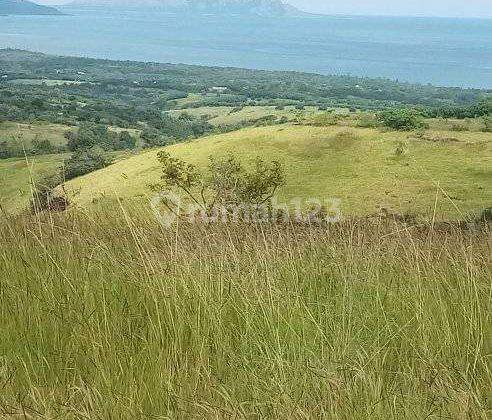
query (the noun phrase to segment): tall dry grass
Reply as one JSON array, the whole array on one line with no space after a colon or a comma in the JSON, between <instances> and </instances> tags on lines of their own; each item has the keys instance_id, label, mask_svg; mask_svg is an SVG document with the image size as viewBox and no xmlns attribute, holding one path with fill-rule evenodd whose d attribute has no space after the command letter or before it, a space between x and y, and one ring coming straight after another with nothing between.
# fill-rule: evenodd
<instances>
[{"instance_id":1,"label":"tall dry grass","mask_svg":"<svg viewBox=\"0 0 492 420\"><path fill-rule=\"evenodd\" d=\"M168 232L140 209L119 209L110 214L105 211L10 219L0 222L0 416L7 418L85 419L444 419L486 419L491 413L492 381L489 360L491 349L491 315L490 237L488 231L472 232L451 228L444 230L415 229L389 222L350 222L325 229L295 226L178 226Z\"/></svg>"}]
</instances>

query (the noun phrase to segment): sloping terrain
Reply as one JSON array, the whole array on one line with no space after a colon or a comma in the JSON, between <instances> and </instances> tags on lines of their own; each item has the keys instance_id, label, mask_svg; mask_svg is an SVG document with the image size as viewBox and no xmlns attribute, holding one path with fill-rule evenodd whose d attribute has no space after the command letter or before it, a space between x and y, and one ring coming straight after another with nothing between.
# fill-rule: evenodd
<instances>
[{"instance_id":1,"label":"sloping terrain","mask_svg":"<svg viewBox=\"0 0 492 420\"><path fill-rule=\"evenodd\" d=\"M0 160L0 209L8 213L17 213L25 210L28 206L32 190L32 183L45 177L54 175L62 164L67 155L57 154L52 155L36 156L28 159L20 158L4 159Z\"/></svg>"},{"instance_id":2,"label":"sloping terrain","mask_svg":"<svg viewBox=\"0 0 492 420\"><path fill-rule=\"evenodd\" d=\"M258 156L278 160L285 165L287 184L281 189L279 199L289 201L298 197L304 200L311 198L323 199L338 198L342 200L342 210L347 215L366 215L385 209L401 213L412 213L441 218L462 218L466 213L480 210L490 205L492 198L490 189L492 174L488 161L491 151L490 133L462 133L430 131L422 138L412 137L412 133L382 132L377 130L337 127L317 127L284 125L280 126L245 129L227 134L217 135L167 147L169 152L199 166L207 165L208 157L232 152L245 160ZM126 199L152 197L147 184L159 181L159 165L156 158L157 150L151 150L117 163L109 167L68 182L66 188L75 204L86 206L105 197Z\"/></svg>"}]
</instances>

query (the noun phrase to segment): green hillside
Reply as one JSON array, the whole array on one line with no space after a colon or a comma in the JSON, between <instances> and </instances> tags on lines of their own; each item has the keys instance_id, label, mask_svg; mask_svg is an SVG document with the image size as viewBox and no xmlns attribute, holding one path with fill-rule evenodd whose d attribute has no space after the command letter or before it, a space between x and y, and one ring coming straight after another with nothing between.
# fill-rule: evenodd
<instances>
[{"instance_id":1,"label":"green hillside","mask_svg":"<svg viewBox=\"0 0 492 420\"><path fill-rule=\"evenodd\" d=\"M489 206L492 201L490 189L492 174L488 160L491 150L490 133L459 133L440 131L429 131L422 138L412 137L412 133L382 132L377 130L337 127L284 126L250 128L231 133L213 136L167 147L169 152L197 165L206 165L209 156L233 152L245 160L255 156L282 161L286 169L287 183L280 192L280 200L290 200L296 198L341 198L345 215L364 215L376 212L382 208L401 213L414 213L430 216L435 212L438 218L461 218L466 214ZM119 162L111 166L67 183L66 188L74 204L85 206L104 197L125 199L151 197L147 185L159 179L159 168L155 149Z\"/></svg>"},{"instance_id":2,"label":"green hillside","mask_svg":"<svg viewBox=\"0 0 492 420\"><path fill-rule=\"evenodd\" d=\"M66 154L52 154L54 155L37 156L26 159L20 158L4 159L0 160L0 206L2 210L11 213L18 213L27 207L31 196L32 182L54 174L62 164Z\"/></svg>"},{"instance_id":3,"label":"green hillside","mask_svg":"<svg viewBox=\"0 0 492 420\"><path fill-rule=\"evenodd\" d=\"M56 57L10 50L0 52L0 419L144 419L265 420L488 419L491 413L492 294L490 247L492 196L492 102L488 91L403 84L386 80L159 64ZM150 190L162 174L164 165L165 180L186 190L182 204L203 202L204 218L195 224L180 219L167 229L155 212L158 203L165 212L166 198ZM312 208L323 202L328 215L343 215L339 224L315 223ZM278 216L291 215L301 206L303 223L284 223ZM273 206L257 209L273 195L278 207L292 206L280 215Z\"/></svg>"}]
</instances>

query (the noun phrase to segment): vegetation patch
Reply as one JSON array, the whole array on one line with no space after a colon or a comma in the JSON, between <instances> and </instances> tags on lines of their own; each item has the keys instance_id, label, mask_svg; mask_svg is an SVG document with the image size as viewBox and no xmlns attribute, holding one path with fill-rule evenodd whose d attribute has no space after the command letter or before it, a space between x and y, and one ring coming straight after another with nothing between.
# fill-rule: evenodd
<instances>
[{"instance_id":1,"label":"vegetation patch","mask_svg":"<svg viewBox=\"0 0 492 420\"><path fill-rule=\"evenodd\" d=\"M412 213L427 217L450 218L463 219L466 214L488 206L492 198L486 179L464 169L472 166L477 171L491 175L488 159L491 143L484 133L466 133L466 143L445 142L409 141L403 161L395 160L395 141L406 141L408 133L395 131L383 133L377 130L351 128L348 132L337 127L284 126L280 129L276 127L250 128L231 133L212 136L191 142L169 146L165 150L172 155L202 168L207 165L209 156L216 156L233 153L242 161L246 162L258 154L264 159L279 161L285 167L286 184L279 191L279 196L284 202L299 197L341 198L345 215L358 215L371 214L383 206L401 214ZM156 157L158 151L150 151L116 163L102 170L71 181L66 184L67 191L78 191L74 201L81 205L89 205L95 197L110 196L131 198L147 195L146 186L159 180L159 165ZM447 197L457 195L463 196L463 202L457 207ZM421 185L429 188L424 194L420 192ZM481 146L472 147L473 143Z\"/></svg>"},{"instance_id":2,"label":"vegetation patch","mask_svg":"<svg viewBox=\"0 0 492 420\"><path fill-rule=\"evenodd\" d=\"M72 212L65 214L0 220L0 323L2 327L2 370L7 378L1 391L0 408L10 416L58 418L82 417L95 418L184 417L213 418L253 416L268 419L289 419L296 413L305 418L424 418L437 415L444 418L486 418L488 412L490 335L491 289L487 232L471 232L454 227L416 230L400 223L382 220L349 222L326 229L302 226L180 226L178 230L163 230L150 212L121 201L117 206L88 213Z\"/></svg>"}]
</instances>

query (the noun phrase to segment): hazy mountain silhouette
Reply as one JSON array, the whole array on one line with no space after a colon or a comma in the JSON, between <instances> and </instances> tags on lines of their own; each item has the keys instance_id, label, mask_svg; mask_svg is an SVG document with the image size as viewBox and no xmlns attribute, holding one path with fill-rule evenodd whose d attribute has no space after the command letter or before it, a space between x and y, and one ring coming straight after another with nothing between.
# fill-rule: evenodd
<instances>
[{"instance_id":1,"label":"hazy mountain silhouette","mask_svg":"<svg viewBox=\"0 0 492 420\"><path fill-rule=\"evenodd\" d=\"M266 16L291 16L304 14L305 13L279 0L139 0L138 2L130 0L75 0L67 6L90 7L121 8L129 9L152 8L174 12L181 12L206 14L210 13L219 14L252 14Z\"/></svg>"},{"instance_id":2,"label":"hazy mountain silhouette","mask_svg":"<svg viewBox=\"0 0 492 420\"><path fill-rule=\"evenodd\" d=\"M26 0L0 0L0 15L15 15L13 14L21 15L58 15L62 14L60 11L52 7L40 5Z\"/></svg>"}]
</instances>

